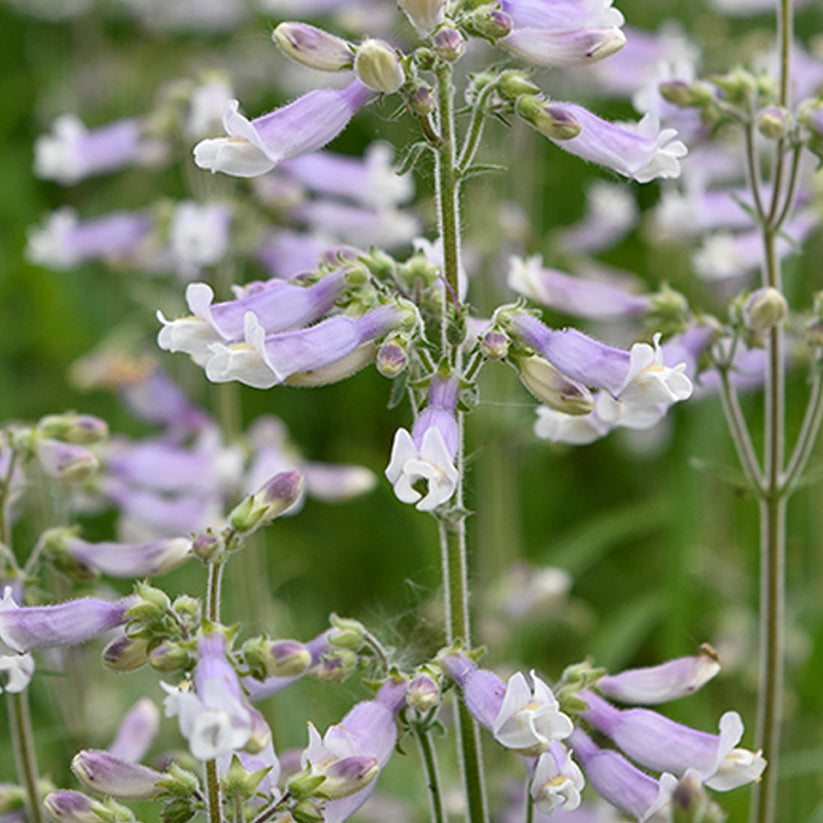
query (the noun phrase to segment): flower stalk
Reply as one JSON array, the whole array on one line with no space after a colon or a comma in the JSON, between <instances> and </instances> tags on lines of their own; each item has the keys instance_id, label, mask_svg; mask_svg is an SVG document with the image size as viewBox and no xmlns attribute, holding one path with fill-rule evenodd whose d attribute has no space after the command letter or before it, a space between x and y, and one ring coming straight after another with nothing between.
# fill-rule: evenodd
<instances>
[{"instance_id":1,"label":"flower stalk","mask_svg":"<svg viewBox=\"0 0 823 823\"><path fill-rule=\"evenodd\" d=\"M6 692L8 711L14 755L18 777L25 791L26 819L32 823L45 823L40 795L38 789L39 773L34 746L34 740L28 703L28 691L24 689L19 693Z\"/></svg>"}]
</instances>

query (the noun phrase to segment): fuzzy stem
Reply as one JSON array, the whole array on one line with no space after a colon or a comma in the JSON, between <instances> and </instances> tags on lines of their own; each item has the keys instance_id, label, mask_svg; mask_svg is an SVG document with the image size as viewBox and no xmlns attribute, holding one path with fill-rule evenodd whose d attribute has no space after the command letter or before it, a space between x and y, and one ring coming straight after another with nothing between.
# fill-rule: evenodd
<instances>
[{"instance_id":1,"label":"fuzzy stem","mask_svg":"<svg viewBox=\"0 0 823 823\"><path fill-rule=\"evenodd\" d=\"M38 787L39 781L39 774L34 745L34 740L28 703L28 692L24 689L21 693L6 693L14 756L18 778L25 791L26 820L30 823L44 823L44 816Z\"/></svg>"},{"instance_id":2,"label":"fuzzy stem","mask_svg":"<svg viewBox=\"0 0 823 823\"><path fill-rule=\"evenodd\" d=\"M431 738L431 729L421 723L413 723L412 725L419 747L426 777L430 803L430 811L432 823L446 823L447 819L443 799L443 795L436 754Z\"/></svg>"},{"instance_id":3,"label":"fuzzy stem","mask_svg":"<svg viewBox=\"0 0 823 823\"><path fill-rule=\"evenodd\" d=\"M222 823L221 799L220 784L218 779L216 761L214 759L204 762L205 779L207 790L207 809L208 823Z\"/></svg>"},{"instance_id":4,"label":"fuzzy stem","mask_svg":"<svg viewBox=\"0 0 823 823\"><path fill-rule=\"evenodd\" d=\"M220 592L223 568L225 564L223 560L207 564L208 572L205 599L205 609L206 619L215 624L219 622L220 616ZM209 823L222 823L222 816L220 786L217 773L216 761L212 759L204 762L204 773L207 797L207 813Z\"/></svg>"}]
</instances>

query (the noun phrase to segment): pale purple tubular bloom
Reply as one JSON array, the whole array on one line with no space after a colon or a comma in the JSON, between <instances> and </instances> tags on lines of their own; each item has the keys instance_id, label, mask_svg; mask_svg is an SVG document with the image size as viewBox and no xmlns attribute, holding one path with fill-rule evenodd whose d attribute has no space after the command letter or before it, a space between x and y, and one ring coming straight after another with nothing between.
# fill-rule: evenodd
<instances>
[{"instance_id":1,"label":"pale purple tubular bloom","mask_svg":"<svg viewBox=\"0 0 823 823\"><path fill-rule=\"evenodd\" d=\"M141 246L153 229L154 221L149 215L129 212L115 212L96 218L80 222L75 211L69 207L63 207L52 213L47 219L44 226L29 231L26 252L27 259L36 264L62 270L71 268L84 262L100 260L117 262L130 259L138 254Z\"/></svg>"},{"instance_id":2,"label":"pale purple tubular bloom","mask_svg":"<svg viewBox=\"0 0 823 823\"><path fill-rule=\"evenodd\" d=\"M354 114L379 95L358 80L354 80L342 90L319 89L311 91L287 105L257 119L250 121L238 112L238 101L230 101L226 109L223 121L228 137L201 141L194 149L195 163L202 168L242 177L253 177L265 173L286 160L321 148L343 131Z\"/></svg>"},{"instance_id":3,"label":"pale purple tubular bloom","mask_svg":"<svg viewBox=\"0 0 823 823\"><path fill-rule=\"evenodd\" d=\"M580 716L611 738L623 752L641 765L657 771L668 771L681 776L691 768L708 787L723 791L732 789L758 779L766 764L761 754L735 747L743 735L743 724L737 712L727 712L721 717L719 736L702 732L675 722L651 710L645 709L618 710L589 691L580 691L579 696L588 703L589 708Z\"/></svg>"},{"instance_id":4,"label":"pale purple tubular bloom","mask_svg":"<svg viewBox=\"0 0 823 823\"><path fill-rule=\"evenodd\" d=\"M672 774L663 774L659 781L639 769L617 752L599 749L580 728L575 728L568 740L576 757L582 765L588 782L602 797L622 811L634 816L641 823L648 820L668 804L677 782Z\"/></svg>"},{"instance_id":5,"label":"pale purple tubular bloom","mask_svg":"<svg viewBox=\"0 0 823 823\"><path fill-rule=\"evenodd\" d=\"M658 178L674 178L680 175L680 159L687 154L687 147L676 138L677 134L673 128L660 130L656 118L647 114L638 123L625 125L614 124L598 117L583 107L573 103L552 103L553 108L574 118L582 126L579 134L571 139L553 140L560 148L583 159L606 167L620 174L642 183Z\"/></svg>"},{"instance_id":6,"label":"pale purple tubular bloom","mask_svg":"<svg viewBox=\"0 0 823 823\"><path fill-rule=\"evenodd\" d=\"M242 678L243 686L251 701L257 701L278 693L303 677L306 673L320 662L323 656L335 652L330 640L334 630L328 629L305 644L311 656L311 662L302 673L296 675L284 677L280 676L272 676L267 678L262 682L249 676Z\"/></svg>"},{"instance_id":7,"label":"pale purple tubular bloom","mask_svg":"<svg viewBox=\"0 0 823 823\"><path fill-rule=\"evenodd\" d=\"M82 482L92 475L99 466L98 458L88 449L84 446L50 438L41 438L36 441L34 449L39 464L45 475L51 478L68 482Z\"/></svg>"},{"instance_id":8,"label":"pale purple tubular bloom","mask_svg":"<svg viewBox=\"0 0 823 823\"><path fill-rule=\"evenodd\" d=\"M296 376L339 363L352 354L363 344L382 336L403 322L407 312L396 305L383 305L357 318L341 315L328 318L313 326L304 329L267 335L253 313L247 312L245 319L245 342L228 346L216 342L210 346L212 354L205 367L207 377L213 382L238 381L256 388L270 388Z\"/></svg>"},{"instance_id":9,"label":"pale purple tubular bloom","mask_svg":"<svg viewBox=\"0 0 823 823\"><path fill-rule=\"evenodd\" d=\"M516 55L537 65L548 66L568 66L589 63L603 58L619 50L627 41L620 28L624 21L623 15L612 7L612 0L554 0L550 3L537 0L504 0L501 7L503 12L511 17L515 27L511 33L496 42Z\"/></svg>"},{"instance_id":10,"label":"pale purple tubular bloom","mask_svg":"<svg viewBox=\"0 0 823 823\"><path fill-rule=\"evenodd\" d=\"M199 658L194 675L195 691L187 691L162 684L168 695L165 701L166 717L178 716L181 732L188 741L191 753L197 760L209 760L242 748L249 742L254 726L254 717L243 697L236 673L226 656L226 640L219 632L201 635L197 645Z\"/></svg>"},{"instance_id":11,"label":"pale purple tubular bloom","mask_svg":"<svg viewBox=\"0 0 823 823\"><path fill-rule=\"evenodd\" d=\"M507 314L506 319L513 333L519 337L529 346L541 354L556 368L572 379L584 385L604 389L617 397L625 385L631 366L630 353L601 343L575 329L570 328L559 331L549 328L534 316L522 311L516 310Z\"/></svg>"},{"instance_id":12,"label":"pale purple tubular bloom","mask_svg":"<svg viewBox=\"0 0 823 823\"><path fill-rule=\"evenodd\" d=\"M338 465L303 461L300 465L300 470L303 474L308 495L327 502L344 501L369 492L375 487L377 479L373 472L363 466L339 464Z\"/></svg>"},{"instance_id":13,"label":"pale purple tubular bloom","mask_svg":"<svg viewBox=\"0 0 823 823\"><path fill-rule=\"evenodd\" d=\"M646 296L632 295L613 285L578 277L553 269L543 267L541 257L535 256L525 259L514 256L510 258L508 282L510 288L546 306L565 313L589 319L611 319L641 315L649 309L651 300Z\"/></svg>"},{"instance_id":14,"label":"pale purple tubular bloom","mask_svg":"<svg viewBox=\"0 0 823 823\"><path fill-rule=\"evenodd\" d=\"M145 543L131 544L110 542L90 543L74 536L67 536L64 540L64 548L71 556L85 565L98 570L107 575L120 578L140 578L160 575L177 567L191 557L191 540L184 538L167 538Z\"/></svg>"},{"instance_id":15,"label":"pale purple tubular bloom","mask_svg":"<svg viewBox=\"0 0 823 823\"><path fill-rule=\"evenodd\" d=\"M39 136L34 145L34 172L37 177L54 180L63 185L71 185L87 177L106 173L128 167L146 158L154 148L141 137L142 124L137 119L123 119L89 131L74 114L65 114L54 121L51 134Z\"/></svg>"},{"instance_id":16,"label":"pale purple tubular bloom","mask_svg":"<svg viewBox=\"0 0 823 823\"><path fill-rule=\"evenodd\" d=\"M74 773L83 784L87 788L115 798L129 800L144 800L153 798L159 791L158 782L168 775L145 766L119 758L106 751L98 750L82 750L73 758L71 766Z\"/></svg>"},{"instance_id":17,"label":"pale purple tubular bloom","mask_svg":"<svg viewBox=\"0 0 823 823\"><path fill-rule=\"evenodd\" d=\"M573 727L571 720L560 711L557 701L550 689L535 673L531 672L532 684L531 688L522 674L518 672L510 678L506 686L492 671L478 668L469 658L460 653L445 655L441 661L442 668L458 685L468 709L479 723L492 731L495 738L503 745L526 756L535 756L548 749L552 741L568 737Z\"/></svg>"},{"instance_id":18,"label":"pale purple tubular bloom","mask_svg":"<svg viewBox=\"0 0 823 823\"><path fill-rule=\"evenodd\" d=\"M387 143L375 142L368 146L362 158L324 151L320 151L294 158L282 164L282 171L317 194L349 199L377 209L388 208L409 201L414 193L414 184L411 174L396 174L392 167L393 151Z\"/></svg>"},{"instance_id":19,"label":"pale purple tubular bloom","mask_svg":"<svg viewBox=\"0 0 823 823\"><path fill-rule=\"evenodd\" d=\"M572 811L580 806L580 795L585 783L581 770L573 760L569 751L557 741L553 741L546 752L540 755L531 771L530 792L535 808L550 816L558 810Z\"/></svg>"},{"instance_id":20,"label":"pale purple tubular bloom","mask_svg":"<svg viewBox=\"0 0 823 823\"><path fill-rule=\"evenodd\" d=\"M410 210L400 210L392 207L372 208L362 208L346 203L327 200L312 200L295 207L290 214L291 218L304 224L322 236L345 238L356 246L367 247L372 244L388 250L407 245L421 232L421 226L418 217Z\"/></svg>"},{"instance_id":21,"label":"pale purple tubular bloom","mask_svg":"<svg viewBox=\"0 0 823 823\"><path fill-rule=\"evenodd\" d=\"M692 694L715 676L720 671L720 663L708 653L674 659L660 665L626 670L615 675L605 675L596 682L597 690L608 697L622 703L638 705L644 704L649 705L662 703Z\"/></svg>"},{"instance_id":22,"label":"pale purple tubular bloom","mask_svg":"<svg viewBox=\"0 0 823 823\"><path fill-rule=\"evenodd\" d=\"M82 598L48 606L18 606L12 597L10 588L6 588L0 607L0 654L22 654L35 649L81 644L109 630L127 622L126 613L134 602L134 597L126 597L112 603L92 598Z\"/></svg>"},{"instance_id":23,"label":"pale purple tubular bloom","mask_svg":"<svg viewBox=\"0 0 823 823\"><path fill-rule=\"evenodd\" d=\"M144 697L138 700L121 721L114 739L107 748L108 753L119 759L134 763L139 762L150 748L157 734L159 727L159 711L156 705L148 698Z\"/></svg>"},{"instance_id":24,"label":"pale purple tubular bloom","mask_svg":"<svg viewBox=\"0 0 823 823\"><path fill-rule=\"evenodd\" d=\"M342 759L352 757L374 759L378 769L382 769L391 757L397 740L396 715L404 707L407 683L390 681L383 684L374 699L356 704L338 724L329 727L322 739L322 748L333 758ZM341 823L354 813L365 801L374 789L375 783L373 779L368 785L347 797L332 800L325 805L323 812L325 823ZM304 754L307 764L311 749Z\"/></svg>"},{"instance_id":25,"label":"pale purple tubular bloom","mask_svg":"<svg viewBox=\"0 0 823 823\"><path fill-rule=\"evenodd\" d=\"M59 790L48 793L43 800L43 805L49 817L57 823L95 823L101 819L100 812L104 812L109 809L100 802L94 800L82 792L71 790Z\"/></svg>"},{"instance_id":26,"label":"pale purple tubular bloom","mask_svg":"<svg viewBox=\"0 0 823 823\"><path fill-rule=\"evenodd\" d=\"M405 429L398 429L395 435L390 461L385 473L397 496L403 503L414 503L419 511L430 511L449 500L454 492L458 481L458 471L454 464L458 443L458 427L455 412L459 391L459 380L453 376L443 377L436 375L431 382L427 405L415 421L411 434ZM421 481L426 481L428 488L425 497L413 486Z\"/></svg>"}]
</instances>

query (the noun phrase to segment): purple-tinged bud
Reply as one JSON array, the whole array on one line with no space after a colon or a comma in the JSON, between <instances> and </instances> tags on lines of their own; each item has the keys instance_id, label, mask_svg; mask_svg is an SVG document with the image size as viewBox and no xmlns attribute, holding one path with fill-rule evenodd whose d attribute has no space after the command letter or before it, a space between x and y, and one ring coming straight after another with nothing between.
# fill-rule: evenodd
<instances>
[{"instance_id":1,"label":"purple-tinged bud","mask_svg":"<svg viewBox=\"0 0 823 823\"><path fill-rule=\"evenodd\" d=\"M494 360L502 359L508 355L510 342L508 336L503 332L499 330L492 330L483 334L480 340L480 349L483 355L489 359Z\"/></svg>"},{"instance_id":2,"label":"purple-tinged bud","mask_svg":"<svg viewBox=\"0 0 823 823\"><path fill-rule=\"evenodd\" d=\"M127 762L101 750L82 750L72 760L71 768L75 775L87 788L115 798L129 800L143 800L153 798L159 791L158 783L165 775L143 765Z\"/></svg>"},{"instance_id":3,"label":"purple-tinged bud","mask_svg":"<svg viewBox=\"0 0 823 823\"><path fill-rule=\"evenodd\" d=\"M590 391L583 385L571 379L554 367L544 358L537 355L512 358L518 369L522 383L536 398L555 410L571 415L586 415L594 409L594 399Z\"/></svg>"},{"instance_id":4,"label":"purple-tinged bud","mask_svg":"<svg viewBox=\"0 0 823 823\"><path fill-rule=\"evenodd\" d=\"M420 674L415 677L409 682L406 693L406 701L408 705L422 713L426 713L439 704L441 692L437 682L430 674Z\"/></svg>"},{"instance_id":5,"label":"purple-tinged bud","mask_svg":"<svg viewBox=\"0 0 823 823\"><path fill-rule=\"evenodd\" d=\"M311 669L310 674L322 681L328 683L339 683L344 681L356 668L358 657L356 653L348 649L342 648L322 656L316 665Z\"/></svg>"},{"instance_id":6,"label":"purple-tinged bud","mask_svg":"<svg viewBox=\"0 0 823 823\"><path fill-rule=\"evenodd\" d=\"M441 59L447 62L455 62L461 57L465 50L466 46L466 41L457 29L442 29L435 34L433 40L433 49L436 55Z\"/></svg>"},{"instance_id":7,"label":"purple-tinged bud","mask_svg":"<svg viewBox=\"0 0 823 823\"><path fill-rule=\"evenodd\" d=\"M788 314L788 304L786 299L780 291L772 287L763 287L752 292L746 300L742 308L743 321L747 327L756 333L760 334L782 323Z\"/></svg>"},{"instance_id":8,"label":"purple-tinged bud","mask_svg":"<svg viewBox=\"0 0 823 823\"><path fill-rule=\"evenodd\" d=\"M605 675L596 682L597 690L608 697L622 703L638 705L652 705L666 702L692 694L715 676L720 670L720 665L716 658L707 652L699 655L677 658L656 666L630 669L615 675Z\"/></svg>"},{"instance_id":9,"label":"purple-tinged bud","mask_svg":"<svg viewBox=\"0 0 823 823\"><path fill-rule=\"evenodd\" d=\"M81 483L90 478L99 469L99 461L88 449L83 446L49 438L36 440L35 447L35 454L44 473L49 477L69 483Z\"/></svg>"},{"instance_id":10,"label":"purple-tinged bud","mask_svg":"<svg viewBox=\"0 0 823 823\"><path fill-rule=\"evenodd\" d=\"M103 665L111 671L120 672L128 672L137 670L149 661L148 650L149 639L141 637L132 637L124 634L111 641L103 650L101 658Z\"/></svg>"},{"instance_id":11,"label":"purple-tinged bud","mask_svg":"<svg viewBox=\"0 0 823 823\"><path fill-rule=\"evenodd\" d=\"M678 783L672 792L671 801L672 823L692 823L696 821L703 823L722 823L727 817L718 804L713 801L708 795L697 776L688 772Z\"/></svg>"},{"instance_id":12,"label":"purple-tinged bud","mask_svg":"<svg viewBox=\"0 0 823 823\"><path fill-rule=\"evenodd\" d=\"M431 88L426 84L420 83L413 88L407 97L407 103L409 108L413 114L421 116L427 115L434 111L435 107L435 100Z\"/></svg>"},{"instance_id":13,"label":"purple-tinged bud","mask_svg":"<svg viewBox=\"0 0 823 823\"><path fill-rule=\"evenodd\" d=\"M581 124L570 112L559 106L555 106L539 97L530 95L523 95L518 98L515 105L517 114L541 133L554 140L568 140L577 136L581 130Z\"/></svg>"},{"instance_id":14,"label":"purple-tinged bud","mask_svg":"<svg viewBox=\"0 0 823 823\"><path fill-rule=\"evenodd\" d=\"M285 512L299 497L303 483L303 476L297 470L278 473L268 481L254 494L247 497L229 514L228 521L233 531L245 535L270 522Z\"/></svg>"},{"instance_id":15,"label":"purple-tinged bud","mask_svg":"<svg viewBox=\"0 0 823 823\"><path fill-rule=\"evenodd\" d=\"M194 539L192 543L192 551L199 559L205 563L213 562L219 559L225 551L225 545L223 540L210 529L205 532L198 534Z\"/></svg>"},{"instance_id":16,"label":"purple-tinged bud","mask_svg":"<svg viewBox=\"0 0 823 823\"><path fill-rule=\"evenodd\" d=\"M363 84L374 91L389 94L398 91L405 82L405 74L398 53L388 44L381 40L371 38L366 40L358 47L354 65L357 76Z\"/></svg>"},{"instance_id":17,"label":"purple-tinged bud","mask_svg":"<svg viewBox=\"0 0 823 823\"><path fill-rule=\"evenodd\" d=\"M471 14L466 22L471 30L480 36L495 40L505 37L511 33L514 23L511 16L504 11L481 9Z\"/></svg>"},{"instance_id":18,"label":"purple-tinged bud","mask_svg":"<svg viewBox=\"0 0 823 823\"><path fill-rule=\"evenodd\" d=\"M354 59L354 47L343 39L318 28L302 22L283 22L276 27L272 34L273 41L288 57L305 66L319 70L334 72L352 68Z\"/></svg>"},{"instance_id":19,"label":"purple-tinged bud","mask_svg":"<svg viewBox=\"0 0 823 823\"><path fill-rule=\"evenodd\" d=\"M790 125L789 115L787 110L774 106L763 109L758 113L757 126L759 133L768 139L775 140L783 139L787 136Z\"/></svg>"},{"instance_id":20,"label":"purple-tinged bud","mask_svg":"<svg viewBox=\"0 0 823 823\"><path fill-rule=\"evenodd\" d=\"M398 6L406 15L414 27L420 32L426 34L434 30L444 19L445 0L399 0Z\"/></svg>"},{"instance_id":21,"label":"purple-tinged bud","mask_svg":"<svg viewBox=\"0 0 823 823\"><path fill-rule=\"evenodd\" d=\"M37 426L44 436L75 444L86 445L97 443L106 438L109 432L108 424L102 419L89 415L67 413L60 415L49 415L40 419Z\"/></svg>"},{"instance_id":22,"label":"purple-tinged bud","mask_svg":"<svg viewBox=\"0 0 823 823\"><path fill-rule=\"evenodd\" d=\"M361 755L348 756L334 761L320 772L325 778L316 793L331 800L347 797L367 786L375 779L380 770L379 762L373 757Z\"/></svg>"},{"instance_id":23,"label":"purple-tinged bud","mask_svg":"<svg viewBox=\"0 0 823 823\"><path fill-rule=\"evenodd\" d=\"M661 82L658 86L658 90L663 99L676 106L683 107L704 106L714 101L716 94L713 88L707 84L699 81L691 83L681 80L672 80Z\"/></svg>"},{"instance_id":24,"label":"purple-tinged bud","mask_svg":"<svg viewBox=\"0 0 823 823\"><path fill-rule=\"evenodd\" d=\"M408 363L408 356L406 350L405 341L395 336L393 339L385 341L379 348L376 358L376 367L379 373L385 377L393 379L406 370Z\"/></svg>"},{"instance_id":25,"label":"purple-tinged bud","mask_svg":"<svg viewBox=\"0 0 823 823\"><path fill-rule=\"evenodd\" d=\"M134 597L127 597L115 602L111 602L90 598L82 598L55 605L24 607L18 606L7 587L0 605L0 654L22 654L35 649L80 644L110 629L123 624L128 620L127 611L134 602Z\"/></svg>"},{"instance_id":26,"label":"purple-tinged bud","mask_svg":"<svg viewBox=\"0 0 823 823\"><path fill-rule=\"evenodd\" d=\"M303 674L311 663L311 651L303 644L298 641L289 639L272 641L264 637L248 639L243 645L242 650L243 659L260 681L270 676L279 677L295 677Z\"/></svg>"},{"instance_id":27,"label":"purple-tinged bud","mask_svg":"<svg viewBox=\"0 0 823 823\"><path fill-rule=\"evenodd\" d=\"M165 643L154 647L148 656L148 661L151 667L157 671L167 673L179 671L187 669L191 663L194 656L191 650L182 645L171 643Z\"/></svg>"},{"instance_id":28,"label":"purple-tinged bud","mask_svg":"<svg viewBox=\"0 0 823 823\"><path fill-rule=\"evenodd\" d=\"M110 818L111 811L103 804L78 791L66 790L60 790L48 793L43 801L43 805L50 818L57 823L99 823Z\"/></svg>"}]
</instances>

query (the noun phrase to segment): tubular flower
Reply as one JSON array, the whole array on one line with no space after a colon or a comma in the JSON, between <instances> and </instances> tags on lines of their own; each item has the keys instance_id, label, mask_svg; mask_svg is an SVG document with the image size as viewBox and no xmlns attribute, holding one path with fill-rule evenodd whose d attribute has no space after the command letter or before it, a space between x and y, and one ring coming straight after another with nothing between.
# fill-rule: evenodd
<instances>
[{"instance_id":1,"label":"tubular flower","mask_svg":"<svg viewBox=\"0 0 823 823\"><path fill-rule=\"evenodd\" d=\"M450 499L456 487L459 474L454 464L458 440L458 429L455 414L459 385L456 376L442 377L438 375L432 379L427 406L416 420L411 433L401 428L395 434L390 461L385 473L394 488L396 496L404 503L416 503L417 510L430 511ZM425 497L414 485L422 481L428 485Z\"/></svg>"},{"instance_id":2,"label":"tubular flower","mask_svg":"<svg viewBox=\"0 0 823 823\"><path fill-rule=\"evenodd\" d=\"M580 795L585 783L581 770L573 760L570 753L558 741L553 741L546 752L540 755L535 764L531 778L530 793L536 807L544 813L550 815L555 811L562 808L567 811L572 811L580 805Z\"/></svg>"},{"instance_id":3,"label":"tubular flower","mask_svg":"<svg viewBox=\"0 0 823 823\"><path fill-rule=\"evenodd\" d=\"M309 153L321 148L342 132L355 113L379 95L356 78L342 90L319 89L311 91L283 107L251 121L238 112L239 104L235 99L228 102L223 119L223 124L228 137L203 140L194 147L195 163L202 168L241 177L254 177L269 171L290 158Z\"/></svg>"}]
</instances>

